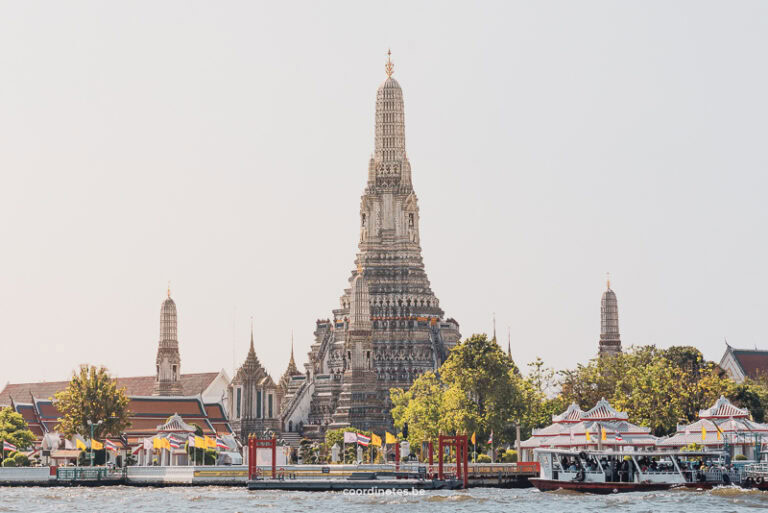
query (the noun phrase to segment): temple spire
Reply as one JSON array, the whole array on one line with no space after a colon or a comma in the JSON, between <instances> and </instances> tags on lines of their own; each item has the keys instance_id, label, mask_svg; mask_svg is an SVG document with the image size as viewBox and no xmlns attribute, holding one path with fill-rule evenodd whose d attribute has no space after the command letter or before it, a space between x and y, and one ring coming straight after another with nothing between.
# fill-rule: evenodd
<instances>
[{"instance_id":1,"label":"temple spire","mask_svg":"<svg viewBox=\"0 0 768 513\"><path fill-rule=\"evenodd\" d=\"M254 341L253 321L253 317L251 317L250 326L250 344L249 353L251 352L255 354Z\"/></svg>"},{"instance_id":2,"label":"temple spire","mask_svg":"<svg viewBox=\"0 0 768 513\"><path fill-rule=\"evenodd\" d=\"M175 303L170 296L170 282L168 288L168 296L162 303L160 315L160 332L156 362L156 374L153 395L167 396L182 395L182 391L180 379L180 356L178 342L177 310Z\"/></svg>"},{"instance_id":3,"label":"temple spire","mask_svg":"<svg viewBox=\"0 0 768 513\"><path fill-rule=\"evenodd\" d=\"M601 301L601 330L599 344L599 356L616 354L621 352L621 343L618 320L618 311L617 298L615 293L610 287L610 279L607 277L607 287L602 296Z\"/></svg>"},{"instance_id":4,"label":"temple spire","mask_svg":"<svg viewBox=\"0 0 768 513\"><path fill-rule=\"evenodd\" d=\"M385 66L385 71L389 79L392 75L394 70L394 65L391 61L391 49L388 49L387 56L388 54L387 62Z\"/></svg>"}]
</instances>

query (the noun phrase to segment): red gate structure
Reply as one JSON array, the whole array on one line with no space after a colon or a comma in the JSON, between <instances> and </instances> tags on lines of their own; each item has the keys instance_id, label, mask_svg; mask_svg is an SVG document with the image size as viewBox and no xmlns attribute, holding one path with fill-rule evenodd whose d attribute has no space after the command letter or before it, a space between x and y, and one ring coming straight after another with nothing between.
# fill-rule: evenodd
<instances>
[{"instance_id":1,"label":"red gate structure","mask_svg":"<svg viewBox=\"0 0 768 513\"><path fill-rule=\"evenodd\" d=\"M258 476L257 455L258 449L271 449L272 463L272 478L276 480L276 438L268 439L260 439L253 435L249 435L248 442L248 467L249 481L254 479Z\"/></svg>"},{"instance_id":2,"label":"red gate structure","mask_svg":"<svg viewBox=\"0 0 768 513\"><path fill-rule=\"evenodd\" d=\"M467 435L463 435L449 436L439 435L438 444L438 479L443 480L444 478L443 463L445 447L455 447L456 451L456 477L463 482L463 488L467 489L468 483L468 444Z\"/></svg>"}]
</instances>

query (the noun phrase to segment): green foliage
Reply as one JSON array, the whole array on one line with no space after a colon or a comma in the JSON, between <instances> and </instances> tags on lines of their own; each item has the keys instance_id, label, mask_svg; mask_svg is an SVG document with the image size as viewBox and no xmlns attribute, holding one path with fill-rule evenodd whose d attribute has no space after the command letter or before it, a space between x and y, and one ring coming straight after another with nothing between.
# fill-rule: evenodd
<instances>
[{"instance_id":1,"label":"green foliage","mask_svg":"<svg viewBox=\"0 0 768 513\"><path fill-rule=\"evenodd\" d=\"M565 404L575 401L582 409L589 409L604 396L616 409L629 413L631 422L650 427L654 435L661 436L674 432L679 422L691 422L696 419L699 410L711 406L721 394L728 395L733 383L711 362L706 362L696 348L676 347L661 351L654 346L631 347L627 352L608 358L599 358L592 360L586 365L578 365L576 369L561 372L561 397Z\"/></svg>"},{"instance_id":2,"label":"green foliage","mask_svg":"<svg viewBox=\"0 0 768 513\"><path fill-rule=\"evenodd\" d=\"M78 373L74 374L66 390L55 393L54 404L62 415L57 429L68 436L78 434L90 439L92 427L87 424L89 420L95 423L100 420L104 423L94 427L94 438L99 439L109 435L116 436L123 432L129 425L128 399L125 392L125 388L117 388L116 381L112 378L104 367L99 367L83 365Z\"/></svg>"},{"instance_id":3,"label":"green foliage","mask_svg":"<svg viewBox=\"0 0 768 513\"><path fill-rule=\"evenodd\" d=\"M427 372L417 379L408 391L397 389L389 390L393 406L392 413L396 428L401 429L407 421L409 428L409 440L413 446L434 438L440 433L477 433L479 443L486 442L492 430L495 434L495 442L499 444L514 438L512 423L518 421L524 414L526 396L518 369L513 362L496 343L488 339L486 335L474 335L456 346L439 370L440 379L435 373Z\"/></svg>"},{"instance_id":4,"label":"green foliage","mask_svg":"<svg viewBox=\"0 0 768 513\"><path fill-rule=\"evenodd\" d=\"M518 459L518 456L516 451L512 450L505 450L501 458L502 462L507 463L516 463Z\"/></svg>"},{"instance_id":5,"label":"green foliage","mask_svg":"<svg viewBox=\"0 0 768 513\"><path fill-rule=\"evenodd\" d=\"M3 462L2 466L7 467L26 467L30 466L30 459L24 454L20 452L14 451L6 452L6 456Z\"/></svg>"},{"instance_id":6,"label":"green foliage","mask_svg":"<svg viewBox=\"0 0 768 513\"><path fill-rule=\"evenodd\" d=\"M9 407L0 409L0 445L4 439L20 449L25 449L30 447L35 439L35 435L29 430L27 422L23 419L22 415L16 412Z\"/></svg>"},{"instance_id":7,"label":"green foliage","mask_svg":"<svg viewBox=\"0 0 768 513\"><path fill-rule=\"evenodd\" d=\"M480 463L491 463L491 457L486 454L479 454L477 457L477 462Z\"/></svg>"},{"instance_id":8,"label":"green foliage","mask_svg":"<svg viewBox=\"0 0 768 513\"><path fill-rule=\"evenodd\" d=\"M18 452L13 455L13 459L15 462L17 467L27 467L30 465L30 461L29 457L24 454Z\"/></svg>"},{"instance_id":9,"label":"green foliage","mask_svg":"<svg viewBox=\"0 0 768 513\"><path fill-rule=\"evenodd\" d=\"M371 437L372 431L363 430L353 427L346 427L327 431L325 437L324 446L318 451L325 455L324 461L330 462L332 454L332 447L338 443L339 448L344 448L344 452L342 456L342 462L351 464L357 462L357 444L343 444L344 432L359 433ZM370 462L372 453L373 460L380 459L381 450L373 445L363 450L363 462ZM383 433L376 433L380 436L384 439Z\"/></svg>"},{"instance_id":10,"label":"green foliage","mask_svg":"<svg viewBox=\"0 0 768 513\"><path fill-rule=\"evenodd\" d=\"M741 454L738 454L733 457L734 462L735 461L744 461L748 459L745 455Z\"/></svg>"}]
</instances>

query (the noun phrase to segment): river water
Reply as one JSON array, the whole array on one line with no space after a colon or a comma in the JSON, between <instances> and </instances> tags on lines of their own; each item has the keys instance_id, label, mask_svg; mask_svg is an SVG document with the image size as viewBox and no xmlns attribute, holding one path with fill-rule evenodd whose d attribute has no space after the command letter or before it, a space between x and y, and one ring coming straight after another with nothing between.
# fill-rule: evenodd
<instances>
[{"instance_id":1,"label":"river water","mask_svg":"<svg viewBox=\"0 0 768 513\"><path fill-rule=\"evenodd\" d=\"M650 493L633 493L607 496L587 495L561 491L542 493L534 489L511 490L474 488L468 491L440 491L408 496L383 495L361 496L327 492L276 492L249 491L244 488L197 487L142 488L121 486L96 488L0 488L0 512L123 512L127 511L188 513L197 511L236 512L312 512L419 513L440 512L539 513L626 512L659 513L715 512L720 513L749 511L768 508L768 492L746 491L734 488L723 488L705 492L685 490Z\"/></svg>"}]
</instances>

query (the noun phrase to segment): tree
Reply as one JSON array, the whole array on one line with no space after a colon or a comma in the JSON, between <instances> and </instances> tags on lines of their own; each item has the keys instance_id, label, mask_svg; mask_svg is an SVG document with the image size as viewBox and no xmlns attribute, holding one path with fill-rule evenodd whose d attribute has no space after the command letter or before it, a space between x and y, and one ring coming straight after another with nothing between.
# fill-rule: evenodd
<instances>
[{"instance_id":1,"label":"tree","mask_svg":"<svg viewBox=\"0 0 768 513\"><path fill-rule=\"evenodd\" d=\"M477 432L480 440L486 440L493 430L496 443L510 441L514 436L513 422L518 422L523 415L525 407L519 372L513 361L501 349L497 344L482 334L470 337L452 349L447 360L440 368L438 374L428 372L417 379L407 392L402 389L390 389L390 395L393 405L392 414L396 427L401 430L407 422L409 429L409 441L414 445L437 437L438 433L468 433Z\"/></svg>"},{"instance_id":2,"label":"tree","mask_svg":"<svg viewBox=\"0 0 768 513\"><path fill-rule=\"evenodd\" d=\"M91 427L88 422L94 422L93 433L94 438L102 438L107 435L117 436L123 432L129 425L128 399L124 388L118 388L116 382L109 374L105 367L99 367L83 365L78 373L74 373L68 387L63 391L56 393L54 399L54 405L62 415L57 429L69 436L77 434L87 437L91 437ZM94 425L99 421L104 421L99 425Z\"/></svg>"},{"instance_id":3,"label":"tree","mask_svg":"<svg viewBox=\"0 0 768 513\"><path fill-rule=\"evenodd\" d=\"M434 372L426 372L414 381L408 391L398 388L390 389L390 395L393 406L391 410L395 425L398 430L402 430L406 422L409 427L408 439L415 447L426 441L436 439L442 430L448 430L445 422L443 401L444 395L444 388Z\"/></svg>"},{"instance_id":4,"label":"tree","mask_svg":"<svg viewBox=\"0 0 768 513\"><path fill-rule=\"evenodd\" d=\"M628 412L630 421L650 428L654 435L661 436L674 432L678 423L695 421L700 410L710 406L721 394L728 395L733 385L719 370L714 363L705 361L697 349L687 346L673 347L666 350L659 350L654 346L630 347L626 352L607 358L597 358L584 365L578 365L576 369L561 372L561 397L564 404L574 401L584 410L592 408L600 398L606 398L616 409ZM744 399L754 398L745 394Z\"/></svg>"},{"instance_id":5,"label":"tree","mask_svg":"<svg viewBox=\"0 0 768 513\"><path fill-rule=\"evenodd\" d=\"M341 455L343 463L354 463L357 458L357 443L343 443L344 433L349 432L362 434L371 438L372 431L361 430L354 427L346 427L326 431L323 452L326 456L326 458L329 462L332 455L332 447L337 444L340 448L345 448L344 453ZM363 451L364 460L369 459L372 451L374 460L378 454L378 447L370 446ZM311 459L311 454L307 452L309 458ZM308 461L305 459L305 463Z\"/></svg>"},{"instance_id":6,"label":"tree","mask_svg":"<svg viewBox=\"0 0 768 513\"><path fill-rule=\"evenodd\" d=\"M0 444L5 440L20 449L25 449L30 447L35 440L35 435L29 430L27 422L23 419L22 415L16 412L10 407L0 409Z\"/></svg>"}]
</instances>

